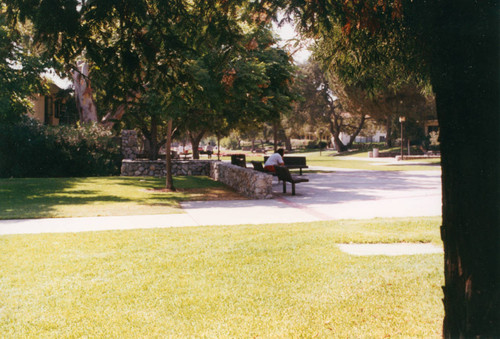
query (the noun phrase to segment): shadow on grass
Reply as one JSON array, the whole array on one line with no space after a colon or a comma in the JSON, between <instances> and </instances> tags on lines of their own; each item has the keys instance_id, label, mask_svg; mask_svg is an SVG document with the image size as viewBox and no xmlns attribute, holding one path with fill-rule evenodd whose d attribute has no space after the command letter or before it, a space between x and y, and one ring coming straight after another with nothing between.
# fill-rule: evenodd
<instances>
[{"instance_id":1,"label":"shadow on grass","mask_svg":"<svg viewBox=\"0 0 500 339\"><path fill-rule=\"evenodd\" d=\"M30 217L45 217L50 216L56 211L56 207L66 205L79 205L83 206L96 203L114 203L131 201L130 199L111 194L102 194L102 191L91 189L77 189L86 179L80 178L22 178L20 179L4 179L0 180L0 218L4 219L12 217L18 217L20 213L24 213Z\"/></svg>"},{"instance_id":2,"label":"shadow on grass","mask_svg":"<svg viewBox=\"0 0 500 339\"><path fill-rule=\"evenodd\" d=\"M74 213L79 215L86 210L83 214L93 215L98 210L105 210L107 214L115 208L120 209L119 213L125 213L129 210L139 213L142 207L147 212L148 208L161 207L177 208L179 201L189 200L195 194L189 193L191 189L206 190L225 186L206 177L174 177L174 185L179 188L178 192L161 192L157 190L165 187L165 178L115 177L92 177L90 178L30 178L0 179L0 219L35 218L53 217L63 215L70 216Z\"/></svg>"}]
</instances>

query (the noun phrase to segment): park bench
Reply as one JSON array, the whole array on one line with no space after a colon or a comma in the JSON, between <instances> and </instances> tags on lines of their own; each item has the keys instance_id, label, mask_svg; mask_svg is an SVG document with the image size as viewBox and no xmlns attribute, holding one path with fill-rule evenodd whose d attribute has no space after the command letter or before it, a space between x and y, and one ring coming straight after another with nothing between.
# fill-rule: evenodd
<instances>
[{"instance_id":1,"label":"park bench","mask_svg":"<svg viewBox=\"0 0 500 339\"><path fill-rule=\"evenodd\" d=\"M289 169L299 169L300 171L300 175L302 175L302 169L305 168L309 168L306 164L306 157L304 156L285 156L284 158L283 156L284 165ZM268 156L264 156L264 163L269 158Z\"/></svg>"},{"instance_id":2,"label":"park bench","mask_svg":"<svg viewBox=\"0 0 500 339\"><path fill-rule=\"evenodd\" d=\"M246 167L246 158L245 154L232 154L231 157L231 164L236 165L242 167Z\"/></svg>"},{"instance_id":3,"label":"park bench","mask_svg":"<svg viewBox=\"0 0 500 339\"><path fill-rule=\"evenodd\" d=\"M253 166L254 170L261 171L261 172L265 172L263 165L263 163L259 161L251 161L251 163Z\"/></svg>"},{"instance_id":4,"label":"park bench","mask_svg":"<svg viewBox=\"0 0 500 339\"><path fill-rule=\"evenodd\" d=\"M283 181L283 193L286 193L286 182L290 182L292 185L292 195L295 195L295 185L296 183L307 182L310 180L306 178L301 178L294 176L291 175L289 170L287 167L281 166L275 166L276 173L278 177L279 180Z\"/></svg>"}]
</instances>

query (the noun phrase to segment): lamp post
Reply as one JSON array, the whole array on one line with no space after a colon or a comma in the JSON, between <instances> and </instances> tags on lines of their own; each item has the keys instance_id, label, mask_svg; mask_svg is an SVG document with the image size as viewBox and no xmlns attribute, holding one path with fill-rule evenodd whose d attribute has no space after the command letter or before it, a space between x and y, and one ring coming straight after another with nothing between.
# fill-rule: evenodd
<instances>
[{"instance_id":1,"label":"lamp post","mask_svg":"<svg viewBox=\"0 0 500 339\"><path fill-rule=\"evenodd\" d=\"M403 160L403 123L405 122L406 118L404 116L400 116L399 119L400 124L401 122L401 160Z\"/></svg>"}]
</instances>

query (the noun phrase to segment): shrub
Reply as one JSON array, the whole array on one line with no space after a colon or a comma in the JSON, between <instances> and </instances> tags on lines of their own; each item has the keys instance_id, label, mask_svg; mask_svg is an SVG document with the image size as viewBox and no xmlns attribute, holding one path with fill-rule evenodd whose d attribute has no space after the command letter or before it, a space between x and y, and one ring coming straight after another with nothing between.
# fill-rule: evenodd
<instances>
[{"instance_id":1,"label":"shrub","mask_svg":"<svg viewBox=\"0 0 500 339\"><path fill-rule=\"evenodd\" d=\"M67 177L115 175L120 173L121 155L119 145L113 137L112 133L98 125L89 125L80 127L60 126L56 127L44 126L34 120L25 118L20 123L0 126L0 177Z\"/></svg>"},{"instance_id":2,"label":"shrub","mask_svg":"<svg viewBox=\"0 0 500 339\"><path fill-rule=\"evenodd\" d=\"M229 136L221 139L221 146L227 149L233 150L240 149L240 146L238 138L232 134Z\"/></svg>"},{"instance_id":3,"label":"shrub","mask_svg":"<svg viewBox=\"0 0 500 339\"><path fill-rule=\"evenodd\" d=\"M327 142L321 141L310 141L307 146L308 149L325 149L327 146L328 145Z\"/></svg>"}]
</instances>

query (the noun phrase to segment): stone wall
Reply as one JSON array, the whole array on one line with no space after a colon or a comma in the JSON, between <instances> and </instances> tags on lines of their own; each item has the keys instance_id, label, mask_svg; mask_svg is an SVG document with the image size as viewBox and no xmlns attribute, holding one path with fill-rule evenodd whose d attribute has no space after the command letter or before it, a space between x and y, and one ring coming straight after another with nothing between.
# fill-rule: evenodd
<instances>
[{"instance_id":1,"label":"stone wall","mask_svg":"<svg viewBox=\"0 0 500 339\"><path fill-rule=\"evenodd\" d=\"M213 179L221 182L231 187L244 196L255 199L267 199L272 198L272 175L256 171L250 168L243 168L229 163L209 160L172 160L172 172L174 176L195 175L209 176ZM164 177L166 173L164 160L137 160L125 159L122 161L121 176L145 176Z\"/></svg>"},{"instance_id":2,"label":"stone wall","mask_svg":"<svg viewBox=\"0 0 500 339\"><path fill-rule=\"evenodd\" d=\"M124 159L136 159L139 152L139 145L137 135L137 131L133 130L121 130L121 146L122 154Z\"/></svg>"},{"instance_id":3,"label":"stone wall","mask_svg":"<svg viewBox=\"0 0 500 339\"><path fill-rule=\"evenodd\" d=\"M240 167L226 162L217 162L215 161L211 163L211 173L210 175L214 180L219 181L233 188L240 193L245 196L256 199L268 199L272 198L272 185L273 175L268 174L253 170L254 169Z\"/></svg>"},{"instance_id":4,"label":"stone wall","mask_svg":"<svg viewBox=\"0 0 500 339\"><path fill-rule=\"evenodd\" d=\"M121 176L144 176L165 177L166 173L165 160L152 160L142 159L138 160L122 159ZM210 161L206 160L172 160L172 174L175 176L195 175L210 176Z\"/></svg>"}]
</instances>

